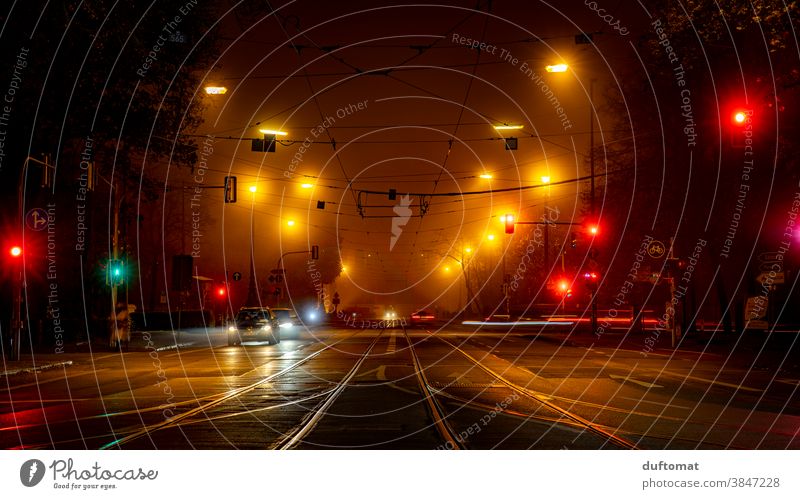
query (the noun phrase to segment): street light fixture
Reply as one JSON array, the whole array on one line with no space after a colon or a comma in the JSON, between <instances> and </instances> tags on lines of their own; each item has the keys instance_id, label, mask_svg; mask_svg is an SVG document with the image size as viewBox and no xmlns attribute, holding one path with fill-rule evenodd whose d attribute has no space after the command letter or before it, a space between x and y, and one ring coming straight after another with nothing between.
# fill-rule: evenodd
<instances>
[{"instance_id":1,"label":"street light fixture","mask_svg":"<svg viewBox=\"0 0 800 499\"><path fill-rule=\"evenodd\" d=\"M482 179L492 179L493 177L491 174L485 173L478 176Z\"/></svg>"},{"instance_id":2,"label":"street light fixture","mask_svg":"<svg viewBox=\"0 0 800 499\"><path fill-rule=\"evenodd\" d=\"M503 124L501 125L494 125L494 129L497 130L518 130L523 128L525 126L521 125L513 125Z\"/></svg>"},{"instance_id":3,"label":"street light fixture","mask_svg":"<svg viewBox=\"0 0 800 499\"><path fill-rule=\"evenodd\" d=\"M556 73L562 73L567 71L569 67L568 65L564 63L559 63L561 64L547 65L545 68L547 72Z\"/></svg>"},{"instance_id":4,"label":"street light fixture","mask_svg":"<svg viewBox=\"0 0 800 499\"><path fill-rule=\"evenodd\" d=\"M253 185L249 187L249 192L254 193L258 192L257 191L257 186L255 185Z\"/></svg>"},{"instance_id":5,"label":"street light fixture","mask_svg":"<svg viewBox=\"0 0 800 499\"><path fill-rule=\"evenodd\" d=\"M227 92L227 88L223 86L206 86L204 89L207 95L223 95Z\"/></svg>"},{"instance_id":6,"label":"street light fixture","mask_svg":"<svg viewBox=\"0 0 800 499\"><path fill-rule=\"evenodd\" d=\"M266 135L284 136L288 136L288 132L278 130L266 129L259 129L259 132Z\"/></svg>"},{"instance_id":7,"label":"street light fixture","mask_svg":"<svg viewBox=\"0 0 800 499\"><path fill-rule=\"evenodd\" d=\"M309 189L313 187L313 184L307 183L303 183L302 185L301 183L301 188L305 189Z\"/></svg>"},{"instance_id":8,"label":"street light fixture","mask_svg":"<svg viewBox=\"0 0 800 499\"><path fill-rule=\"evenodd\" d=\"M295 221L290 219L290 220L287 221L287 226L291 227L295 225Z\"/></svg>"}]
</instances>

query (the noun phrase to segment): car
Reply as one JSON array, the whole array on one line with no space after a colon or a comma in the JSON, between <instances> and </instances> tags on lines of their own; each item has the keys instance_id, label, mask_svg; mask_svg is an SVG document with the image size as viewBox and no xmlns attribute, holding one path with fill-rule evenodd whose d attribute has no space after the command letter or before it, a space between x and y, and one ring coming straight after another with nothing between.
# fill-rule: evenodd
<instances>
[{"instance_id":1,"label":"car","mask_svg":"<svg viewBox=\"0 0 800 499\"><path fill-rule=\"evenodd\" d=\"M431 312L427 310L420 310L410 315L410 325L417 325L429 323L433 322L435 319L435 315Z\"/></svg>"},{"instance_id":2,"label":"car","mask_svg":"<svg viewBox=\"0 0 800 499\"><path fill-rule=\"evenodd\" d=\"M290 328L303 325L294 309L288 308L271 308L272 311L276 316L278 320L280 328Z\"/></svg>"},{"instance_id":3,"label":"car","mask_svg":"<svg viewBox=\"0 0 800 499\"><path fill-rule=\"evenodd\" d=\"M273 311L267 307L244 307L240 309L235 318L234 324L229 327L227 334L228 345L231 346L240 344L244 341L252 340L261 341L265 340L272 344L276 344L280 342L280 333L279 320Z\"/></svg>"}]
</instances>

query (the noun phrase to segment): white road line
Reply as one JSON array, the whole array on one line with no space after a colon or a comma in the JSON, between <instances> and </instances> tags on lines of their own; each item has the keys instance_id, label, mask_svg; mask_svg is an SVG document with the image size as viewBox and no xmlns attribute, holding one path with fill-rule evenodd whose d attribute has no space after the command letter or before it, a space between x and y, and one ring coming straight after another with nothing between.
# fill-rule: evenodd
<instances>
[{"instance_id":1,"label":"white road line","mask_svg":"<svg viewBox=\"0 0 800 499\"><path fill-rule=\"evenodd\" d=\"M646 388L663 388L663 386L634 379L627 376L623 376L611 374L608 374L609 377L614 380L625 382L630 382L642 386Z\"/></svg>"},{"instance_id":2,"label":"white road line","mask_svg":"<svg viewBox=\"0 0 800 499\"><path fill-rule=\"evenodd\" d=\"M396 351L396 341L397 337L396 332L392 332L391 334L389 343L387 349L387 353L395 353Z\"/></svg>"},{"instance_id":3,"label":"white road line","mask_svg":"<svg viewBox=\"0 0 800 499\"><path fill-rule=\"evenodd\" d=\"M733 388L739 390L761 393L765 390L748 387L738 384L728 383L720 381L697 377L695 376L689 376L665 370L657 371L661 375L666 375L683 379L703 382L705 383Z\"/></svg>"}]
</instances>

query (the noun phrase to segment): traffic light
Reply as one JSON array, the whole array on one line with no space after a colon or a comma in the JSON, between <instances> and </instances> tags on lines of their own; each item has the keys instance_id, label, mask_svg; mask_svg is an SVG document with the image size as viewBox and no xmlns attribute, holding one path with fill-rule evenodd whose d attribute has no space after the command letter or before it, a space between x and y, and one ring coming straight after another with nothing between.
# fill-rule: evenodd
<instances>
[{"instance_id":1,"label":"traffic light","mask_svg":"<svg viewBox=\"0 0 800 499\"><path fill-rule=\"evenodd\" d=\"M737 107L731 111L729 128L731 147L742 148L746 146L748 141L752 138L752 128L753 109L744 107Z\"/></svg>"},{"instance_id":2,"label":"traffic light","mask_svg":"<svg viewBox=\"0 0 800 499\"><path fill-rule=\"evenodd\" d=\"M109 260L107 268L106 284L113 286L118 286L124 284L125 280L125 265L123 260Z\"/></svg>"},{"instance_id":3,"label":"traffic light","mask_svg":"<svg viewBox=\"0 0 800 499\"><path fill-rule=\"evenodd\" d=\"M686 267L687 263L685 259L677 258L669 258L665 260L664 270L669 273L674 274L682 271Z\"/></svg>"},{"instance_id":4,"label":"traffic light","mask_svg":"<svg viewBox=\"0 0 800 499\"><path fill-rule=\"evenodd\" d=\"M592 237L599 235L600 229L599 225L595 223L592 223L587 226L587 233Z\"/></svg>"},{"instance_id":5,"label":"traffic light","mask_svg":"<svg viewBox=\"0 0 800 499\"><path fill-rule=\"evenodd\" d=\"M217 298L221 299L225 298L227 294L227 289L223 286L218 286L216 289L215 294Z\"/></svg>"},{"instance_id":6,"label":"traffic light","mask_svg":"<svg viewBox=\"0 0 800 499\"><path fill-rule=\"evenodd\" d=\"M564 298L572 298L572 290L570 284L568 280L563 278L558 281L557 287L558 291L562 296Z\"/></svg>"},{"instance_id":7,"label":"traffic light","mask_svg":"<svg viewBox=\"0 0 800 499\"><path fill-rule=\"evenodd\" d=\"M224 179L224 203L235 203L237 200L237 176L226 176Z\"/></svg>"},{"instance_id":8,"label":"traffic light","mask_svg":"<svg viewBox=\"0 0 800 499\"><path fill-rule=\"evenodd\" d=\"M599 273L592 271L588 271L583 274L585 284L588 288L592 290L596 290L598 285L599 277Z\"/></svg>"},{"instance_id":9,"label":"traffic light","mask_svg":"<svg viewBox=\"0 0 800 499\"><path fill-rule=\"evenodd\" d=\"M17 245L14 245L9 248L9 252L10 256L14 259L19 259L22 255L23 252L21 247Z\"/></svg>"},{"instance_id":10,"label":"traffic light","mask_svg":"<svg viewBox=\"0 0 800 499\"><path fill-rule=\"evenodd\" d=\"M515 226L514 221L514 216L510 214L506 214L505 216L504 214L505 233L509 234L513 234Z\"/></svg>"}]
</instances>

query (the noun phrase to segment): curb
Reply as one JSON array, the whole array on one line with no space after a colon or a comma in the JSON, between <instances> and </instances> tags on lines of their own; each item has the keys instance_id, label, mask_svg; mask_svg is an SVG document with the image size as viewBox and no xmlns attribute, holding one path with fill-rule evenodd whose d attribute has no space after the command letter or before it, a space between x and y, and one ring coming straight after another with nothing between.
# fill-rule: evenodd
<instances>
[{"instance_id":1,"label":"curb","mask_svg":"<svg viewBox=\"0 0 800 499\"><path fill-rule=\"evenodd\" d=\"M10 376L20 374L31 373L64 366L64 367L72 365L74 361L62 361L64 362L59 362L41 365L29 368L22 368L11 370L4 371L0 372L0 376Z\"/></svg>"}]
</instances>

